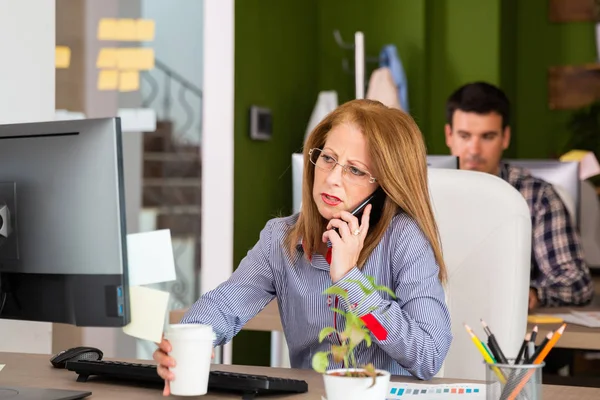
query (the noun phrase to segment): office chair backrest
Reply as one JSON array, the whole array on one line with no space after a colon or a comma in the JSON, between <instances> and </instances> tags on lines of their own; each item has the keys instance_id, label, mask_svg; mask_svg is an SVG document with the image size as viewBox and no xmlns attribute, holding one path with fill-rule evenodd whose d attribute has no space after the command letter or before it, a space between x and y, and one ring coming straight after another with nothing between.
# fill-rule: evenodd
<instances>
[{"instance_id":1,"label":"office chair backrest","mask_svg":"<svg viewBox=\"0 0 600 400\"><path fill-rule=\"evenodd\" d=\"M522 195L508 183L493 175L473 171L429 168L430 195L440 235L444 259L448 269L447 299L452 321L453 342L443 368L443 377L485 380L485 369L482 356L478 351L465 330L463 323L468 324L480 338L488 341L481 327L480 318L484 319L492 330L507 357L516 357L526 331L531 252L531 221L529 208Z\"/></svg>"},{"instance_id":2,"label":"office chair backrest","mask_svg":"<svg viewBox=\"0 0 600 400\"><path fill-rule=\"evenodd\" d=\"M527 169L531 175L552 184L555 190L565 205L575 226L579 228L580 218L580 200L581 196L580 173L580 164L576 161L563 161L546 159L538 160L515 159L513 160L507 160L508 164Z\"/></svg>"},{"instance_id":3,"label":"office chair backrest","mask_svg":"<svg viewBox=\"0 0 600 400\"><path fill-rule=\"evenodd\" d=\"M583 251L586 263L591 268L600 269L600 203L598 199L598 195L594 186L586 180L581 182L581 215L580 232Z\"/></svg>"}]
</instances>

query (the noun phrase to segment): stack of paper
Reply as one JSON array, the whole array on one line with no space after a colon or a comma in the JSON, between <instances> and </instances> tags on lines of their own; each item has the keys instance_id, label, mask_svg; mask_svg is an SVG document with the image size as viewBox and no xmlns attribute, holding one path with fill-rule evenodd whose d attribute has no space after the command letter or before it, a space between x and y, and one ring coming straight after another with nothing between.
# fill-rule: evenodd
<instances>
[{"instance_id":1,"label":"stack of paper","mask_svg":"<svg viewBox=\"0 0 600 400\"><path fill-rule=\"evenodd\" d=\"M588 327L592 328L596 328L600 327L600 312L596 311L572 311L571 313L565 314L552 314L556 317L562 318L564 322Z\"/></svg>"}]
</instances>

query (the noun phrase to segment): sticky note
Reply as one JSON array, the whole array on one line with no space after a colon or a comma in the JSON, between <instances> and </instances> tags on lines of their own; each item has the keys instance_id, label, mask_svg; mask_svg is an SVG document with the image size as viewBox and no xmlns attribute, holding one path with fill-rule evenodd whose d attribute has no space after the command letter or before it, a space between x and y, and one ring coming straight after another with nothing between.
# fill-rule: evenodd
<instances>
[{"instance_id":1,"label":"sticky note","mask_svg":"<svg viewBox=\"0 0 600 400\"><path fill-rule=\"evenodd\" d=\"M154 49L138 47L139 48L122 48L118 49L118 68L124 70L149 70L154 68Z\"/></svg>"},{"instance_id":2,"label":"sticky note","mask_svg":"<svg viewBox=\"0 0 600 400\"><path fill-rule=\"evenodd\" d=\"M0 364L0 371L2 371L2 370L5 366L5 364Z\"/></svg>"},{"instance_id":3,"label":"sticky note","mask_svg":"<svg viewBox=\"0 0 600 400\"><path fill-rule=\"evenodd\" d=\"M117 40L122 41L137 41L137 25L135 19L124 18L117 20Z\"/></svg>"},{"instance_id":4,"label":"sticky note","mask_svg":"<svg viewBox=\"0 0 600 400\"><path fill-rule=\"evenodd\" d=\"M130 312L130 323L123 328L123 332L129 335L137 338L151 341L157 343L161 341L168 307L169 297L170 293L140 286L130 286L129 290Z\"/></svg>"},{"instance_id":5,"label":"sticky note","mask_svg":"<svg viewBox=\"0 0 600 400\"><path fill-rule=\"evenodd\" d=\"M154 49L147 47L141 47L136 51L138 52L137 59L137 69L142 70L150 70L154 68L154 64L155 58Z\"/></svg>"},{"instance_id":6,"label":"sticky note","mask_svg":"<svg viewBox=\"0 0 600 400\"><path fill-rule=\"evenodd\" d=\"M101 70L99 73L97 85L97 89L102 91L111 90L116 90L118 87L118 83L119 75L118 71L114 70Z\"/></svg>"},{"instance_id":7,"label":"sticky note","mask_svg":"<svg viewBox=\"0 0 600 400\"><path fill-rule=\"evenodd\" d=\"M98 28L97 35L98 40L118 40L118 34L117 19L107 18L102 18L99 22Z\"/></svg>"},{"instance_id":8,"label":"sticky note","mask_svg":"<svg viewBox=\"0 0 600 400\"><path fill-rule=\"evenodd\" d=\"M55 49L55 67L58 68L68 68L70 64L70 60L71 52L70 48L65 46L56 46Z\"/></svg>"},{"instance_id":9,"label":"sticky note","mask_svg":"<svg viewBox=\"0 0 600 400\"><path fill-rule=\"evenodd\" d=\"M133 286L142 285L146 285L158 283L172 281L176 279L175 265L170 230L165 229L155 231L129 234L127 236L128 270L129 284Z\"/></svg>"},{"instance_id":10,"label":"sticky note","mask_svg":"<svg viewBox=\"0 0 600 400\"><path fill-rule=\"evenodd\" d=\"M114 48L102 48L99 53L97 59L96 63L96 67L102 69L104 68L113 69L117 67L118 49Z\"/></svg>"},{"instance_id":11,"label":"sticky note","mask_svg":"<svg viewBox=\"0 0 600 400\"><path fill-rule=\"evenodd\" d=\"M153 41L155 33L155 21L150 19L138 19L136 22L136 41Z\"/></svg>"},{"instance_id":12,"label":"sticky note","mask_svg":"<svg viewBox=\"0 0 600 400\"><path fill-rule=\"evenodd\" d=\"M139 73L138 71L121 71L119 79L119 91L126 92L135 91L139 89L140 82Z\"/></svg>"}]
</instances>

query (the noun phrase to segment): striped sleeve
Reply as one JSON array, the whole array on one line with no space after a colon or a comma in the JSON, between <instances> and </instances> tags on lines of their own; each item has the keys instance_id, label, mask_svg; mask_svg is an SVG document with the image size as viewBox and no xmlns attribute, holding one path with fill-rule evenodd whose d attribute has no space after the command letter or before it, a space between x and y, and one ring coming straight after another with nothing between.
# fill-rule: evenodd
<instances>
[{"instance_id":1,"label":"striped sleeve","mask_svg":"<svg viewBox=\"0 0 600 400\"><path fill-rule=\"evenodd\" d=\"M372 334L374 343L382 349L415 377L422 379L429 379L435 375L441 367L451 344L452 338L449 313L445 303L444 291L438 276L439 268L436 262L432 248L414 221L410 219L408 223L399 223L393 233L395 237L390 241L397 244L393 251L391 267L394 275L396 299L387 299L379 292L374 293L365 298L359 285L351 280L362 282L366 286L370 286L369 282L360 270L354 268L336 284L348 292L349 303L350 307L356 306L356 311Z\"/></svg>"},{"instance_id":2,"label":"striped sleeve","mask_svg":"<svg viewBox=\"0 0 600 400\"><path fill-rule=\"evenodd\" d=\"M261 232L259 240L256 244L247 254L230 278L213 290L208 292L202 296L191 306L182 319L180 323L199 323L211 325L217 336L215 345L222 345L230 341L248 321L264 308L275 297L274 278L270 256L274 221L270 220Z\"/></svg>"}]
</instances>

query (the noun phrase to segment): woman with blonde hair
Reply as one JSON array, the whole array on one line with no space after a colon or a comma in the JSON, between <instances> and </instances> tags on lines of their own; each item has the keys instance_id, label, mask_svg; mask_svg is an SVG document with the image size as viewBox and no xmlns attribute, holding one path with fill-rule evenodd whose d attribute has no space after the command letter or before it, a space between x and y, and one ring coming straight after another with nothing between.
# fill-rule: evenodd
<instances>
[{"instance_id":1,"label":"woman with blonde hair","mask_svg":"<svg viewBox=\"0 0 600 400\"><path fill-rule=\"evenodd\" d=\"M268 221L257 242L228 280L203 296L188 310L180 323L199 323L211 325L217 336L215 345L223 345L232 339L246 323L276 297L290 354L291 367L310 368L312 355L340 342L333 334L320 343L319 333L323 327L342 324L341 317L330 309L336 307L353 307L371 333L373 345L368 348L363 341L356 349L357 365L370 363L395 375L410 375L427 380L438 372L447 354L452 338L449 316L443 288L446 272L429 196L425 145L421 133L412 118L403 112L369 100L354 100L340 106L326 117L309 135L304 152L303 200L300 214ZM171 346L164 339L154 355L160 376L168 382L174 378L169 368L175 361L167 355ZM365 298L357 282L368 284L371 276L377 284L391 288L396 298L384 292L375 292ZM324 296L323 292L333 284L348 292L348 305L334 296ZM359 219L349 212L372 196Z\"/></svg>"}]
</instances>

